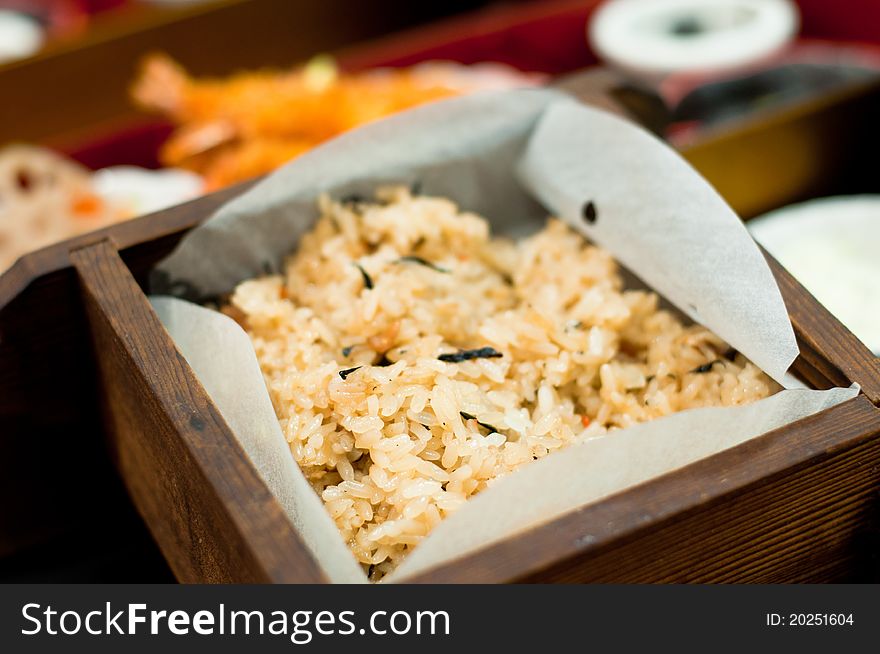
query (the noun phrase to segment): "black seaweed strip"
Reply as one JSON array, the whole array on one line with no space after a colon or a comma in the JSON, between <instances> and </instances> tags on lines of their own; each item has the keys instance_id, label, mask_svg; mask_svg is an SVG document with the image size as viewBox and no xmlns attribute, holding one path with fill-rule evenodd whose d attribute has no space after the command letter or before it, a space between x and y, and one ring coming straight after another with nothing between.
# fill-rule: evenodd
<instances>
[{"instance_id":1,"label":"black seaweed strip","mask_svg":"<svg viewBox=\"0 0 880 654\"><path fill-rule=\"evenodd\" d=\"M353 262L360 272L362 276L365 287L369 290L374 287L372 278L368 274L358 262Z\"/></svg>"},{"instance_id":2,"label":"black seaweed strip","mask_svg":"<svg viewBox=\"0 0 880 654\"><path fill-rule=\"evenodd\" d=\"M437 358L442 361L454 363L481 358L498 358L504 356L492 347L483 347L470 350L459 350L458 352L449 354L442 354Z\"/></svg>"},{"instance_id":3,"label":"black seaweed strip","mask_svg":"<svg viewBox=\"0 0 880 654\"><path fill-rule=\"evenodd\" d=\"M451 273L451 270L428 261L421 257L413 255L407 255L396 260L395 263L400 263L409 262L418 264L429 268L441 273Z\"/></svg>"},{"instance_id":4,"label":"black seaweed strip","mask_svg":"<svg viewBox=\"0 0 880 654\"><path fill-rule=\"evenodd\" d=\"M479 421L474 415L461 411L459 412L461 417L467 420L475 420L478 425L489 431L489 433L499 433L499 430L490 424Z\"/></svg>"},{"instance_id":5,"label":"black seaweed strip","mask_svg":"<svg viewBox=\"0 0 880 654\"><path fill-rule=\"evenodd\" d=\"M353 205L354 204L363 204L368 201L366 197L361 194L357 193L351 193L344 196L340 199L340 203L345 204Z\"/></svg>"},{"instance_id":6,"label":"black seaweed strip","mask_svg":"<svg viewBox=\"0 0 880 654\"><path fill-rule=\"evenodd\" d=\"M342 380L346 380L349 375L363 367L364 366L357 366L355 367L339 371L339 375Z\"/></svg>"},{"instance_id":7,"label":"black seaweed strip","mask_svg":"<svg viewBox=\"0 0 880 654\"><path fill-rule=\"evenodd\" d=\"M708 362L697 367L690 371L690 373L703 374L709 372L716 363L720 363L721 361L719 358L710 362Z\"/></svg>"}]
</instances>

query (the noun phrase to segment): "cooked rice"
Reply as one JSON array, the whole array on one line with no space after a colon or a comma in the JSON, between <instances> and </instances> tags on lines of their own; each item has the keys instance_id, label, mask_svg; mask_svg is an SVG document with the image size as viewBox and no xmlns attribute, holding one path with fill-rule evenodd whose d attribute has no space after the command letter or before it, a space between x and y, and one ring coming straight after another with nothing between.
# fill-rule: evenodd
<instances>
[{"instance_id":1,"label":"cooked rice","mask_svg":"<svg viewBox=\"0 0 880 654\"><path fill-rule=\"evenodd\" d=\"M686 326L671 312L659 309L657 295L641 290L624 290L613 257L553 218L541 232L519 242L490 237L487 221L443 198L412 196L405 188L379 189L376 202L320 200L321 218L286 263L286 276L271 276L240 283L224 310L238 319L250 334L283 432L295 458L371 579L378 580L394 568L441 520L500 477L529 462L584 439L688 408L749 403L777 391L777 386L755 366L702 326ZM450 356L466 350L481 350L469 356Z\"/></svg>"}]
</instances>

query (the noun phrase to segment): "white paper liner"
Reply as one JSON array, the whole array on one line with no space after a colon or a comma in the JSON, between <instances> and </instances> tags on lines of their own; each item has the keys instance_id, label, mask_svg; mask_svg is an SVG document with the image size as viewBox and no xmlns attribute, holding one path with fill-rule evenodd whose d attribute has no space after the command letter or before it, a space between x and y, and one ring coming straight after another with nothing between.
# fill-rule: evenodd
<instances>
[{"instance_id":1,"label":"white paper liner","mask_svg":"<svg viewBox=\"0 0 880 654\"><path fill-rule=\"evenodd\" d=\"M228 292L240 281L277 268L317 216L315 201L319 192L371 194L378 183L418 183L425 194L446 196L490 219L494 233L523 234L542 227L549 209L607 249L686 314L713 330L782 384L798 350L781 295L763 258L737 217L710 186L673 151L637 127L552 91L521 90L474 95L424 106L352 131L297 159L219 210L207 223L192 231L160 266L158 290L183 286L207 295ZM475 497L424 540L389 579L394 581L709 455L856 396L856 389L786 390L750 406L686 411L571 447L521 469ZM169 331L256 466L333 581L364 580L331 519L293 461L273 411L249 339L235 323L224 316L178 300L155 298L154 303ZM582 219L583 205L592 200L599 218L591 225Z\"/></svg>"},{"instance_id":2,"label":"white paper liner","mask_svg":"<svg viewBox=\"0 0 880 654\"><path fill-rule=\"evenodd\" d=\"M560 103L550 107L538 123L518 171L523 182L550 211L603 247L693 320L708 327L780 383L799 351L781 294L765 260L739 218L710 185L670 148L657 146L657 139L613 116L572 103ZM593 201L598 216L591 225L581 215L585 201Z\"/></svg>"},{"instance_id":3,"label":"white paper liner","mask_svg":"<svg viewBox=\"0 0 880 654\"><path fill-rule=\"evenodd\" d=\"M367 581L362 570L341 537L335 524L294 460L274 412L256 356L248 336L235 321L220 313L176 298L152 297L151 301L155 310L189 364L284 511L329 577L337 582L351 583Z\"/></svg>"}]
</instances>

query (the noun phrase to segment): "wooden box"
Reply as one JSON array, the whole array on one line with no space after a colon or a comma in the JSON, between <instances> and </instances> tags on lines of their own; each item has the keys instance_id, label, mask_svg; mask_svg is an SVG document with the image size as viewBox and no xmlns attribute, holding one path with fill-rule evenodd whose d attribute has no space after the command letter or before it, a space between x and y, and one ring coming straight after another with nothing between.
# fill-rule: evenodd
<instances>
[{"instance_id":1,"label":"wooden box","mask_svg":"<svg viewBox=\"0 0 880 654\"><path fill-rule=\"evenodd\" d=\"M153 312L144 292L150 268L211 211L250 185L243 184L171 209L68 241L26 256L0 278L0 460L5 461L4 496L22 498L3 507L3 519L22 521L3 546L33 537L28 491L52 493L49 504L66 506L63 492L39 475L76 470L86 484L92 458L108 450L130 494L178 579L185 582L325 582L325 577L244 454L230 430ZM812 387L861 385L857 398L420 574L419 582L756 582L860 580L871 577L880 513L880 361L771 259L802 352L793 370ZM746 215L819 192L847 188L832 172L845 165L856 166L860 150L841 147L852 142L868 148L867 119L880 106L880 86L855 88L821 101L780 112L705 140L684 154ZM647 120L643 105L621 102L626 95L615 78L601 71L562 82L580 97ZM787 167L783 185L767 183L766 164ZM792 165L806 157L813 165Z\"/></svg>"}]
</instances>

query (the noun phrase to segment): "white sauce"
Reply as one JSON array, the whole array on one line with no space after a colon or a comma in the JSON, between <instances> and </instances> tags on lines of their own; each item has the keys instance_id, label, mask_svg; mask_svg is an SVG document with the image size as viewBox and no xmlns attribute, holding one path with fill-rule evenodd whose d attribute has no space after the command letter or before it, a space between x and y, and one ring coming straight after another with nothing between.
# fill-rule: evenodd
<instances>
[{"instance_id":1,"label":"white sauce","mask_svg":"<svg viewBox=\"0 0 880 654\"><path fill-rule=\"evenodd\" d=\"M132 216L137 216L154 212L196 197L203 192L203 181L200 176L188 171L175 169L150 170L133 166L117 166L100 170L95 173L92 180L95 191L106 200Z\"/></svg>"},{"instance_id":2,"label":"white sauce","mask_svg":"<svg viewBox=\"0 0 880 654\"><path fill-rule=\"evenodd\" d=\"M767 214L748 223L752 235L760 243L832 313L874 352L880 355L880 196L865 196L826 198L784 208Z\"/></svg>"},{"instance_id":3,"label":"white sauce","mask_svg":"<svg viewBox=\"0 0 880 654\"><path fill-rule=\"evenodd\" d=\"M0 9L0 63L27 57L36 52L41 46L43 42L43 32L38 23L25 14L10 10Z\"/></svg>"}]
</instances>

